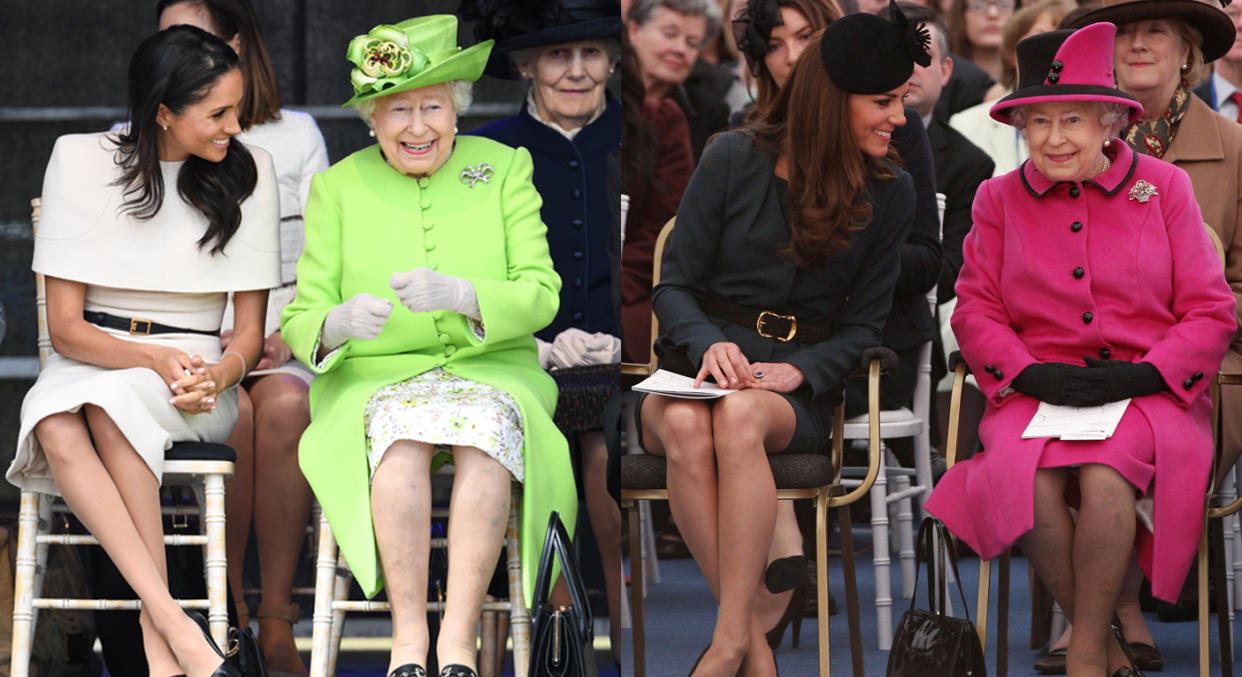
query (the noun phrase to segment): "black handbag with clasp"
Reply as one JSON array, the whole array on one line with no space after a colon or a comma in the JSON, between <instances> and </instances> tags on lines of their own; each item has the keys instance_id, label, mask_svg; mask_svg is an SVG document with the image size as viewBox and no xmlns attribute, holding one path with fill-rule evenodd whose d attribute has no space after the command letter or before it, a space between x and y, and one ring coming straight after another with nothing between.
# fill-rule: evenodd
<instances>
[{"instance_id":1,"label":"black handbag with clasp","mask_svg":"<svg viewBox=\"0 0 1242 677\"><path fill-rule=\"evenodd\" d=\"M584 583L565 528L557 512L553 511L550 518L535 583L531 614L531 660L528 673L529 677L598 677L594 652L592 617ZM570 594L572 606L556 608L547 602L555 558L560 560L561 571Z\"/></svg>"},{"instance_id":2,"label":"black handbag with clasp","mask_svg":"<svg viewBox=\"0 0 1242 677\"><path fill-rule=\"evenodd\" d=\"M923 520L919 532L917 548L920 564L916 564L915 587L910 608L899 621L891 649L886 673L887 677L923 677L930 675L949 677L987 677L984 656L975 627L970 620L956 560L947 528L937 519L928 517ZM946 559L951 564L966 618L960 619L945 615L945 598L947 594L943 567L937 565ZM928 563L928 610L916 609L918 572L922 560ZM933 570L936 579L933 585Z\"/></svg>"}]
</instances>

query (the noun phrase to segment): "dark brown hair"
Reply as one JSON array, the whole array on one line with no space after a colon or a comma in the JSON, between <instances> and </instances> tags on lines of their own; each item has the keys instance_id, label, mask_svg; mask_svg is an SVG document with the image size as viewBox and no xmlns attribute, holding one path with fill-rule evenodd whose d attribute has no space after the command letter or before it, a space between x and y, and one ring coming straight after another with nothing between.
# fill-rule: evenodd
<instances>
[{"instance_id":1,"label":"dark brown hair","mask_svg":"<svg viewBox=\"0 0 1242 677\"><path fill-rule=\"evenodd\" d=\"M970 60L974 60L974 48L967 35L966 24L967 0L954 0L949 10L946 23L949 31L948 35L950 48L953 55ZM1022 0L1014 0L1014 12L1018 11L1023 5Z\"/></svg>"},{"instance_id":2,"label":"dark brown hair","mask_svg":"<svg viewBox=\"0 0 1242 677\"><path fill-rule=\"evenodd\" d=\"M281 103L277 81L268 52L263 41L258 20L249 0L159 0L157 4L157 20L166 8L187 2L207 10L212 26L212 33L226 42L238 36L240 44L240 63L244 84L244 91L239 110L239 124L243 130L280 118Z\"/></svg>"},{"instance_id":3,"label":"dark brown hair","mask_svg":"<svg viewBox=\"0 0 1242 677\"><path fill-rule=\"evenodd\" d=\"M854 140L850 125L849 96L831 81L819 56L822 31L813 36L803 53L810 56L798 60L786 85L755 122L744 130L762 150L786 159L790 200L792 205L789 248L783 252L799 267L823 267L831 256L849 248L851 233L867 226L871 219L872 209L864 194L867 179L892 180L896 175L884 160L865 156ZM895 152L890 145L889 156L895 161Z\"/></svg>"},{"instance_id":4,"label":"dark brown hair","mask_svg":"<svg viewBox=\"0 0 1242 677\"><path fill-rule=\"evenodd\" d=\"M841 13L830 0L777 0L777 5L782 8L790 8L802 14L813 32L820 32L833 21L841 17ZM772 105L780 89L767 67L765 62L761 61L758 65L759 74L756 79L757 95L754 106L747 116L747 123L757 121L764 110Z\"/></svg>"}]
</instances>

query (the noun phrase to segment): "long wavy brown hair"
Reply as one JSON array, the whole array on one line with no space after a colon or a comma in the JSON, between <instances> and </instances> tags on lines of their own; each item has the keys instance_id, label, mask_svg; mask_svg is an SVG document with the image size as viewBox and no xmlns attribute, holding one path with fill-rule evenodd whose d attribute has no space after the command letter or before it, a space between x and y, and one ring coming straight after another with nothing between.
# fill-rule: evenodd
<instances>
[{"instance_id":1,"label":"long wavy brown hair","mask_svg":"<svg viewBox=\"0 0 1242 677\"><path fill-rule=\"evenodd\" d=\"M743 130L763 150L786 160L791 208L789 248L782 252L800 267L823 267L831 256L849 248L851 233L868 226L873 211L864 193L868 178L888 181L896 177L893 167L882 159L865 156L854 140L850 127L849 96L831 81L819 56L822 31L813 36L794 68L786 85L757 121ZM890 144L888 160L896 162L896 153Z\"/></svg>"}]
</instances>

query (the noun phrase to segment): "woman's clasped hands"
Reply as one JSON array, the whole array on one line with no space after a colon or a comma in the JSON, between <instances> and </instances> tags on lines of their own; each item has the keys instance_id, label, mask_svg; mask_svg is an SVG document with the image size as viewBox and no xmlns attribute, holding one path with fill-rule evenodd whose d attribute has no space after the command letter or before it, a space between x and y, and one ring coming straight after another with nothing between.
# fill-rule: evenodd
<instances>
[{"instance_id":1,"label":"woman's clasped hands","mask_svg":"<svg viewBox=\"0 0 1242 677\"><path fill-rule=\"evenodd\" d=\"M709 374L720 387L735 389L757 388L783 393L792 392L802 385L804 378L802 370L790 363L749 362L737 344L730 342L718 342L713 344L704 352L700 369L692 386L697 388Z\"/></svg>"},{"instance_id":2,"label":"woman's clasped hands","mask_svg":"<svg viewBox=\"0 0 1242 677\"><path fill-rule=\"evenodd\" d=\"M217 386L218 378L212 367L208 367L202 357L198 355L191 356L182 351L168 347L152 346L151 351L151 367L168 385L173 395L168 402L185 413L194 414L204 413L214 410L216 406L215 397L223 388Z\"/></svg>"},{"instance_id":3,"label":"woman's clasped hands","mask_svg":"<svg viewBox=\"0 0 1242 677\"><path fill-rule=\"evenodd\" d=\"M439 273L425 266L403 273L394 273L388 281L401 305L413 313L443 310L455 312L477 319L480 315L476 292L468 280ZM321 348L333 350L349 339L371 340L379 336L393 309L392 301L366 293L359 293L329 311L325 318L321 333Z\"/></svg>"}]
</instances>

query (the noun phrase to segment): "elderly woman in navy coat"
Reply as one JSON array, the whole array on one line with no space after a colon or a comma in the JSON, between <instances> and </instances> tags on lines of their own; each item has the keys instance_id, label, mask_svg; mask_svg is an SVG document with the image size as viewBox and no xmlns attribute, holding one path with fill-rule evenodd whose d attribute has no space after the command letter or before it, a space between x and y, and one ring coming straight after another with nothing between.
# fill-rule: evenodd
<instances>
[{"instance_id":1,"label":"elderly woman in navy coat","mask_svg":"<svg viewBox=\"0 0 1242 677\"><path fill-rule=\"evenodd\" d=\"M497 40L487 74L528 82L527 95L518 114L479 129L473 133L529 150L534 162L534 182L543 199L541 213L548 230L549 250L562 283L559 312L547 328L536 334L544 367L556 368L618 362L620 347L617 300L612 282L619 260L618 202L621 105L604 87L620 58L620 8L617 0L567 0L515 3L496 0L464 0L461 10L463 18L475 21L476 38ZM613 648L619 647L620 569L620 512L607 493L605 465L607 457L601 423L594 422L578 427L591 430L578 436L589 516L601 553L613 622ZM566 399L566 384L559 378L563 397L557 408L574 408L573 398ZM581 408L598 417L598 401Z\"/></svg>"}]
</instances>

